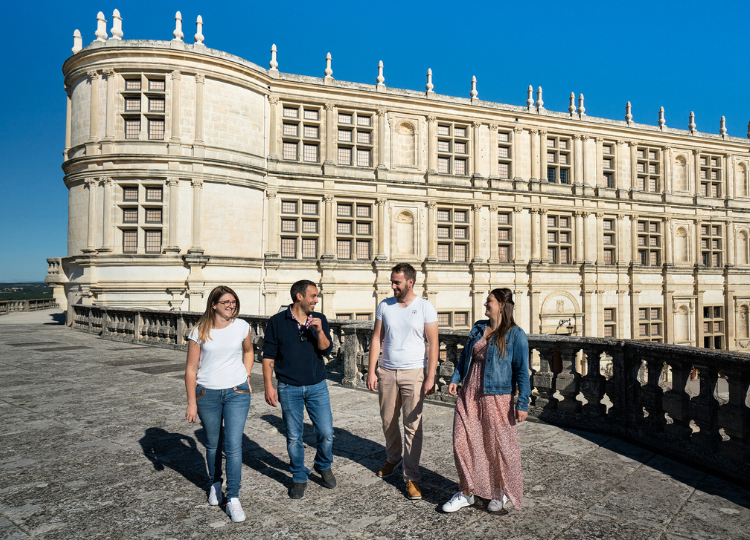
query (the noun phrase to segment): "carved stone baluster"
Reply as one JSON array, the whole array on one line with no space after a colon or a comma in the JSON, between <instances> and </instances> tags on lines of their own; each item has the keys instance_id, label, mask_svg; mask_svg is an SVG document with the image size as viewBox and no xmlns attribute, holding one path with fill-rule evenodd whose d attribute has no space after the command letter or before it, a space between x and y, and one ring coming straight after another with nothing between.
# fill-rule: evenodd
<instances>
[{"instance_id":1,"label":"carved stone baluster","mask_svg":"<svg viewBox=\"0 0 750 540\"><path fill-rule=\"evenodd\" d=\"M606 414L606 406L600 402L605 394L606 382L606 378L600 374L600 356L603 351L599 349L584 349L584 353L587 361L587 374L581 378L580 388L583 395L587 402L582 409L584 415L591 418L602 417Z\"/></svg>"},{"instance_id":2,"label":"carved stone baluster","mask_svg":"<svg viewBox=\"0 0 750 540\"><path fill-rule=\"evenodd\" d=\"M625 359L626 357L621 347L608 349L607 353L612 359L612 377L606 381L605 392L611 404L611 406L607 413L608 422L624 425L627 419L626 382L626 366Z\"/></svg>"},{"instance_id":3,"label":"carved stone baluster","mask_svg":"<svg viewBox=\"0 0 750 540\"><path fill-rule=\"evenodd\" d=\"M694 433L692 437L693 442L699 446L711 450L716 450L721 439L717 420L719 404L714 396L718 375L716 366L707 362L702 365L700 361L695 363L695 368L699 369L700 385L699 395L690 401L690 413L693 420L700 430L698 433Z\"/></svg>"},{"instance_id":4,"label":"carved stone baluster","mask_svg":"<svg viewBox=\"0 0 750 540\"><path fill-rule=\"evenodd\" d=\"M538 396L535 401L535 407L542 409L556 409L558 405L558 400L553 396L556 390L556 376L552 368L553 364L554 350L554 346L537 346L535 347L539 354L540 362L539 370L534 374L533 381L533 386L536 388Z\"/></svg>"},{"instance_id":5,"label":"carved stone baluster","mask_svg":"<svg viewBox=\"0 0 750 540\"><path fill-rule=\"evenodd\" d=\"M672 374L671 389L664 393L662 400L663 410L672 418L672 423L665 426L665 431L670 435L679 439L688 440L692 433L690 425L690 397L686 391L686 387L692 367L691 364L682 361L676 358L668 358L667 361L671 369Z\"/></svg>"},{"instance_id":6,"label":"carved stone baluster","mask_svg":"<svg viewBox=\"0 0 750 540\"><path fill-rule=\"evenodd\" d=\"M358 368L357 363L358 335L358 331L356 327L352 325L346 325L342 327L344 338L343 348L344 352L344 377L342 383L347 386L356 386Z\"/></svg>"},{"instance_id":7,"label":"carved stone baluster","mask_svg":"<svg viewBox=\"0 0 750 540\"><path fill-rule=\"evenodd\" d=\"M579 392L581 375L576 371L575 364L575 357L579 348L576 346L564 345L559 348L562 362L562 370L557 376L556 385L557 391L564 397L558 404L558 409L564 411L577 413L581 411L582 403L576 399Z\"/></svg>"},{"instance_id":8,"label":"carved stone baluster","mask_svg":"<svg viewBox=\"0 0 750 540\"><path fill-rule=\"evenodd\" d=\"M663 358L654 356L645 356L647 368L647 384L641 387L640 396L640 401L643 408L648 413L647 417L642 419L651 429L659 432L663 430L666 423L662 402L663 391L659 384L659 380L663 370Z\"/></svg>"},{"instance_id":9,"label":"carved stone baluster","mask_svg":"<svg viewBox=\"0 0 750 540\"><path fill-rule=\"evenodd\" d=\"M718 413L718 426L723 429L730 439L721 443L719 448L722 453L735 461L747 463L750 459L750 409L746 404L746 398L750 382L750 371L739 367L732 367L726 369L722 368L722 374L726 376L729 390L729 401L720 407Z\"/></svg>"}]
</instances>

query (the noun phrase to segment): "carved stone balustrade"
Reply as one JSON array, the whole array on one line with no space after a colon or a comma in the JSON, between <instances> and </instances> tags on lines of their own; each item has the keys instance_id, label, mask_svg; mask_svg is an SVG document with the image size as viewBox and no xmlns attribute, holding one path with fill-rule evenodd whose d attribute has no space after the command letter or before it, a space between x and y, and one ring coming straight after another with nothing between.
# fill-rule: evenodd
<instances>
[{"instance_id":1,"label":"carved stone balustrade","mask_svg":"<svg viewBox=\"0 0 750 540\"><path fill-rule=\"evenodd\" d=\"M632 341L549 335L528 335L530 352L538 361L538 367L530 369L531 394L530 415L544 421L573 428L593 430L636 441L657 451L682 458L750 483L750 356L742 353ZM181 349L187 349L186 335L202 314L193 312L142 310L75 305L72 327L113 339ZM365 388L372 330L372 322L329 320L333 345L327 364L327 370L345 386ZM439 362L436 377L436 392L427 398L434 401L455 402L455 397L448 394L448 384L468 335L468 331L441 331ZM251 326L256 358L260 362L267 317L241 315Z\"/></svg>"}]
</instances>

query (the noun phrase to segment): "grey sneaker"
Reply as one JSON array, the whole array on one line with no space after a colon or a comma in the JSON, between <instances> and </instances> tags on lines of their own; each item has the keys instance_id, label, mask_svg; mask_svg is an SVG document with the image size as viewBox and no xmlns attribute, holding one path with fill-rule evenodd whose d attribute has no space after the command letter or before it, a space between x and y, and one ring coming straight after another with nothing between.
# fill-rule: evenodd
<instances>
[{"instance_id":1,"label":"grey sneaker","mask_svg":"<svg viewBox=\"0 0 750 540\"><path fill-rule=\"evenodd\" d=\"M241 522L245 521L246 517L238 498L231 498L227 503L226 507L226 511L229 516L233 522Z\"/></svg>"},{"instance_id":2,"label":"grey sneaker","mask_svg":"<svg viewBox=\"0 0 750 540\"><path fill-rule=\"evenodd\" d=\"M327 488L331 489L337 486L336 478L333 473L331 468L322 471L316 468L315 470L319 473L323 481L323 485Z\"/></svg>"},{"instance_id":3,"label":"grey sneaker","mask_svg":"<svg viewBox=\"0 0 750 540\"><path fill-rule=\"evenodd\" d=\"M222 499L222 482L217 482L212 484L209 490L208 499L208 504L212 506L218 506Z\"/></svg>"},{"instance_id":4,"label":"grey sneaker","mask_svg":"<svg viewBox=\"0 0 750 540\"><path fill-rule=\"evenodd\" d=\"M289 492L290 498L295 499L299 499L303 498L307 483L294 483L292 487Z\"/></svg>"}]
</instances>

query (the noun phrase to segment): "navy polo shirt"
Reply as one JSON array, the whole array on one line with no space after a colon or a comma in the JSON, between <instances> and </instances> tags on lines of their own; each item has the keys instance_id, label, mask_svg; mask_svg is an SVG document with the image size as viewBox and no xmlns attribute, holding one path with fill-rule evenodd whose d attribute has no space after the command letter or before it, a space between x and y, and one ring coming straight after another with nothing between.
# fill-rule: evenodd
<instances>
[{"instance_id":1,"label":"navy polo shirt","mask_svg":"<svg viewBox=\"0 0 750 540\"><path fill-rule=\"evenodd\" d=\"M317 313L312 314L314 318L321 319L323 331L331 344L325 349L318 349L317 332L311 328L299 329L289 307L282 312L276 314L269 319L266 329L264 338L263 357L274 359L274 368L277 380L286 384L297 386L307 386L316 384L326 379L326 372L323 357L329 355L332 349L332 341L327 319L323 314ZM301 339L301 334L305 339Z\"/></svg>"}]
</instances>

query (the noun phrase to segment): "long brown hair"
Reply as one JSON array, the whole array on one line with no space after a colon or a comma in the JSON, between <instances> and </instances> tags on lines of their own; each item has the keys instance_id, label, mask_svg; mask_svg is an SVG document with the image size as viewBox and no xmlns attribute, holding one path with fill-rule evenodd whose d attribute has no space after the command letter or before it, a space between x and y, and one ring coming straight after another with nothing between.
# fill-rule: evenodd
<instances>
[{"instance_id":1,"label":"long brown hair","mask_svg":"<svg viewBox=\"0 0 750 540\"><path fill-rule=\"evenodd\" d=\"M504 306L501 312L501 321L497 328L487 337L488 343L494 342L499 350L501 357L505 355L506 349L506 335L508 331L516 325L513 315L514 303L511 290L507 288L497 288L490 291L490 295L494 296L499 303Z\"/></svg>"},{"instance_id":2,"label":"long brown hair","mask_svg":"<svg viewBox=\"0 0 750 540\"><path fill-rule=\"evenodd\" d=\"M231 288L221 285L212 290L208 299L206 309L196 325L198 332L198 339L202 344L211 339L210 332L213 327L214 319L215 315L214 310L214 306L224 294L230 294L234 297L236 304L231 318L234 319L240 314L240 302L236 293Z\"/></svg>"}]
</instances>

